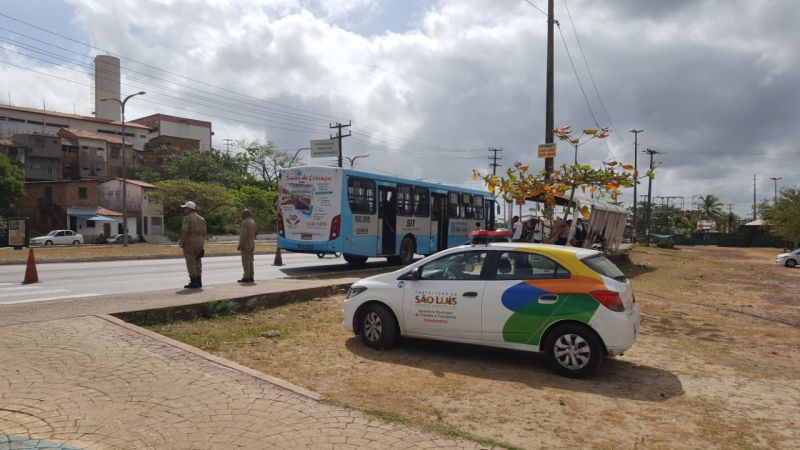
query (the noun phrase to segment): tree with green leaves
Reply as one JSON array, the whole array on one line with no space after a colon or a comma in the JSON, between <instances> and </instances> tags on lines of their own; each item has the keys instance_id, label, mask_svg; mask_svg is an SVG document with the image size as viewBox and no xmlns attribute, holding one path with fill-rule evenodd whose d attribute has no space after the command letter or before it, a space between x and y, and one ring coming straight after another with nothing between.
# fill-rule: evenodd
<instances>
[{"instance_id":1,"label":"tree with green leaves","mask_svg":"<svg viewBox=\"0 0 800 450\"><path fill-rule=\"evenodd\" d=\"M275 148L272 142L261 144L257 142L247 143L241 140L237 145L242 148L242 152L237 156L245 163L248 168L260 181L264 183L267 189L272 190L277 190L277 181L281 170L295 164L291 155Z\"/></svg>"},{"instance_id":2,"label":"tree with green leaves","mask_svg":"<svg viewBox=\"0 0 800 450\"><path fill-rule=\"evenodd\" d=\"M14 208L15 202L25 195L24 174L18 167L11 163L9 159L4 155L0 155L0 216L6 217L12 213Z\"/></svg>"},{"instance_id":3,"label":"tree with green leaves","mask_svg":"<svg viewBox=\"0 0 800 450\"><path fill-rule=\"evenodd\" d=\"M277 218L276 203L278 195L276 191L267 191L255 186L243 186L236 194L238 203L240 209L249 208L252 212L259 231L264 232L269 232L274 230Z\"/></svg>"},{"instance_id":4,"label":"tree with green leaves","mask_svg":"<svg viewBox=\"0 0 800 450\"><path fill-rule=\"evenodd\" d=\"M781 189L777 202L772 206L768 202L762 203L761 208L762 217L769 222L771 229L771 233L792 242L796 245L800 242L800 189L790 188Z\"/></svg>"},{"instance_id":5,"label":"tree with green leaves","mask_svg":"<svg viewBox=\"0 0 800 450\"><path fill-rule=\"evenodd\" d=\"M722 216L722 203L716 195L708 194L704 196L700 196L697 205L701 213L701 217L704 219L715 220Z\"/></svg>"},{"instance_id":6,"label":"tree with green leaves","mask_svg":"<svg viewBox=\"0 0 800 450\"><path fill-rule=\"evenodd\" d=\"M239 203L237 195L237 191L215 183L203 183L187 180L166 180L155 183L157 188L151 195L154 200L158 201L163 205L167 230L174 233L179 230L183 215L183 210L179 206L189 200L196 202L198 213L206 219L208 233L238 233L237 220L239 216Z\"/></svg>"},{"instance_id":7,"label":"tree with green leaves","mask_svg":"<svg viewBox=\"0 0 800 450\"><path fill-rule=\"evenodd\" d=\"M162 180L188 180L201 183L216 183L234 189L253 182L253 178L248 172L246 162L236 155L216 150L188 150L184 152L175 152L168 148L163 148L154 150L164 161L160 173L149 172L142 170L136 171L141 168L140 163L134 163L134 173L139 175L147 181L154 182Z\"/></svg>"}]
</instances>

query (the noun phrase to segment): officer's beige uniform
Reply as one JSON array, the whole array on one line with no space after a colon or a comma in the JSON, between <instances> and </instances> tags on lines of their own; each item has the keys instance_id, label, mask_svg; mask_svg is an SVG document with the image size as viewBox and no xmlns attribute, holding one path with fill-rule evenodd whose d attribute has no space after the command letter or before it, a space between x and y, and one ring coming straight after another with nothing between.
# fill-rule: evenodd
<instances>
[{"instance_id":1,"label":"officer's beige uniform","mask_svg":"<svg viewBox=\"0 0 800 450\"><path fill-rule=\"evenodd\" d=\"M243 279L253 279L254 275L254 270L253 266L254 260L254 250L257 225L251 217L243 219L240 227L239 248L241 254L243 269Z\"/></svg>"},{"instance_id":2,"label":"officer's beige uniform","mask_svg":"<svg viewBox=\"0 0 800 450\"><path fill-rule=\"evenodd\" d=\"M202 251L206 237L206 222L204 218L199 215L194 211L184 216L181 229L181 235L186 237L182 242L183 246L183 252L185 259L187 268L190 278L201 277L202 271L202 262L199 256Z\"/></svg>"}]
</instances>

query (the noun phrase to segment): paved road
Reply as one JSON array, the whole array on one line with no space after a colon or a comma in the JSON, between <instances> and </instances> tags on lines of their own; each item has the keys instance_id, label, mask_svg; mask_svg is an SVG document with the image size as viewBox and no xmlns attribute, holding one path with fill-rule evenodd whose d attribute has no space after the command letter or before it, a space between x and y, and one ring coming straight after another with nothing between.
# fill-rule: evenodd
<instances>
[{"instance_id":1,"label":"paved road","mask_svg":"<svg viewBox=\"0 0 800 450\"><path fill-rule=\"evenodd\" d=\"M25 270L25 265L10 265L0 266L0 304L16 304L94 296L143 292L182 287L188 280L184 259L155 259L151 260L60 263L37 264L40 283L28 285L21 285ZM320 273L344 271L352 268L341 259L330 256L320 259L313 255L284 253L283 258L284 266L276 267L272 265L273 255L257 255L255 261L256 280L263 280ZM209 257L204 259L203 284L209 286L234 282L242 276L241 259L237 256ZM385 267L385 260L376 258L368 267Z\"/></svg>"}]
</instances>

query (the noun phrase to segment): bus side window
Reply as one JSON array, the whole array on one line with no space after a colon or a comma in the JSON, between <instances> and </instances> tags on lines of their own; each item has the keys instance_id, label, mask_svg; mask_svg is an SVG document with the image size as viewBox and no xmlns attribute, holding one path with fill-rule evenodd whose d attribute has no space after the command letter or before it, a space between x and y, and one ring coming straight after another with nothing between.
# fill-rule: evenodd
<instances>
[{"instance_id":1,"label":"bus side window","mask_svg":"<svg viewBox=\"0 0 800 450\"><path fill-rule=\"evenodd\" d=\"M412 187L408 185L398 185L397 192L397 216L412 216L413 214L412 191Z\"/></svg>"},{"instance_id":2,"label":"bus side window","mask_svg":"<svg viewBox=\"0 0 800 450\"><path fill-rule=\"evenodd\" d=\"M461 218L468 219L473 219L473 213L472 194L461 194L461 204L462 202L461 210L461 214L462 214Z\"/></svg>"},{"instance_id":3,"label":"bus side window","mask_svg":"<svg viewBox=\"0 0 800 450\"><path fill-rule=\"evenodd\" d=\"M449 192L448 212L449 218L457 219L460 218L460 213L459 194L455 192Z\"/></svg>"},{"instance_id":4,"label":"bus side window","mask_svg":"<svg viewBox=\"0 0 800 450\"><path fill-rule=\"evenodd\" d=\"M414 216L419 217L430 217L429 196L429 192L427 188L421 187L414 187Z\"/></svg>"},{"instance_id":5,"label":"bus side window","mask_svg":"<svg viewBox=\"0 0 800 450\"><path fill-rule=\"evenodd\" d=\"M355 178L350 178L348 181L348 203L353 214L373 214L375 210L375 193L374 195L375 185L374 181Z\"/></svg>"},{"instance_id":6,"label":"bus side window","mask_svg":"<svg viewBox=\"0 0 800 450\"><path fill-rule=\"evenodd\" d=\"M473 196L473 218L477 220L483 220L484 216L483 211L484 200L482 196Z\"/></svg>"}]
</instances>

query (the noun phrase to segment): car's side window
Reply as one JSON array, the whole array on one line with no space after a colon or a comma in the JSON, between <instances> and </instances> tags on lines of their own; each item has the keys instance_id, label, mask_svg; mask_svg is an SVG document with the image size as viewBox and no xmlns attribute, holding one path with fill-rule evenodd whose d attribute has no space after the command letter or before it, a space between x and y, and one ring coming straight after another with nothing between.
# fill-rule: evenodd
<instances>
[{"instance_id":1,"label":"car's side window","mask_svg":"<svg viewBox=\"0 0 800 450\"><path fill-rule=\"evenodd\" d=\"M439 258L424 265L420 269L420 279L425 280L479 280L486 259L487 251L468 251L447 255Z\"/></svg>"},{"instance_id":2,"label":"car's side window","mask_svg":"<svg viewBox=\"0 0 800 450\"><path fill-rule=\"evenodd\" d=\"M57 237L64 236L64 232L62 231L60 231L56 233L56 235Z\"/></svg>"},{"instance_id":3,"label":"car's side window","mask_svg":"<svg viewBox=\"0 0 800 450\"><path fill-rule=\"evenodd\" d=\"M501 280L556 279L566 279L570 278L570 272L562 266L546 256L534 253L520 252L504 252L499 255L496 266L495 274L495 278Z\"/></svg>"}]
</instances>

